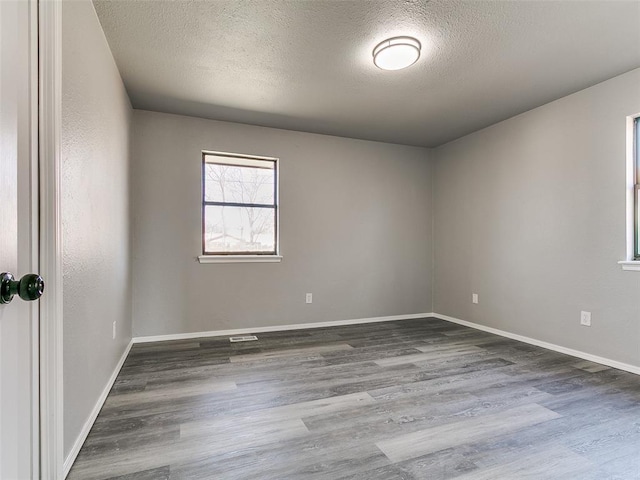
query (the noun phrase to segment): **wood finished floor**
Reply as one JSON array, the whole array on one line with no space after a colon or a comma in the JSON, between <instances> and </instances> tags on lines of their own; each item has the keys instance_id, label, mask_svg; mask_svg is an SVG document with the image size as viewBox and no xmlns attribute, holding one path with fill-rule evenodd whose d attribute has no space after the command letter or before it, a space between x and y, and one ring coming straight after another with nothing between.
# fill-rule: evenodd
<instances>
[{"instance_id":1,"label":"wood finished floor","mask_svg":"<svg viewBox=\"0 0 640 480\"><path fill-rule=\"evenodd\" d=\"M587 480L640 479L640 376L435 319L426 319L260 334L258 342L230 344L227 337L134 345L69 475L68 480L297 479L409 480L414 479L556 479Z\"/></svg>"}]
</instances>

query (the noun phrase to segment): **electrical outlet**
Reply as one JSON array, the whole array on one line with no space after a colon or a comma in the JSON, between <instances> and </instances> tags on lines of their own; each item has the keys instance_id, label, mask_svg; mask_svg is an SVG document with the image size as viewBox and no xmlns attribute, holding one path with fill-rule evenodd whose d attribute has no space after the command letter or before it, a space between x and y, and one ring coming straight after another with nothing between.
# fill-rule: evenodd
<instances>
[{"instance_id":1,"label":"electrical outlet","mask_svg":"<svg viewBox=\"0 0 640 480\"><path fill-rule=\"evenodd\" d=\"M474 304L478 304L479 302L478 294L474 293L472 295L472 303Z\"/></svg>"},{"instance_id":2,"label":"electrical outlet","mask_svg":"<svg viewBox=\"0 0 640 480\"><path fill-rule=\"evenodd\" d=\"M307 304L311 304L312 302L312 293L306 293L306 298L305 300Z\"/></svg>"},{"instance_id":3,"label":"electrical outlet","mask_svg":"<svg viewBox=\"0 0 640 480\"><path fill-rule=\"evenodd\" d=\"M591 312L583 311L581 311L580 324L584 326L591 326Z\"/></svg>"},{"instance_id":4,"label":"electrical outlet","mask_svg":"<svg viewBox=\"0 0 640 480\"><path fill-rule=\"evenodd\" d=\"M112 325L112 339L115 339L116 337L116 321L114 321Z\"/></svg>"}]
</instances>

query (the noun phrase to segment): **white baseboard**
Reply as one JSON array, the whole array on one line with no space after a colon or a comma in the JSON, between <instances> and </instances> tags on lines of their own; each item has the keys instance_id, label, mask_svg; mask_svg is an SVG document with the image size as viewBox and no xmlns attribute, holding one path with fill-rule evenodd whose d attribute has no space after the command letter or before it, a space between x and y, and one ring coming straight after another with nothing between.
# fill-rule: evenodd
<instances>
[{"instance_id":1,"label":"white baseboard","mask_svg":"<svg viewBox=\"0 0 640 480\"><path fill-rule=\"evenodd\" d=\"M64 478L66 478L90 431L122 367L133 344L133 341L130 341L115 368L113 372L84 425L64 463Z\"/></svg>"},{"instance_id":2,"label":"white baseboard","mask_svg":"<svg viewBox=\"0 0 640 480\"><path fill-rule=\"evenodd\" d=\"M299 324L259 327L250 327L237 329L208 331L188 333L135 337L132 339L133 343L142 343L210 337L223 336L227 336L267 332L295 330L327 327L336 326L351 325L392 321L433 317L434 313L419 313L417 314L412 314L376 317L333 321Z\"/></svg>"},{"instance_id":3,"label":"white baseboard","mask_svg":"<svg viewBox=\"0 0 640 480\"><path fill-rule=\"evenodd\" d=\"M640 367L591 354L539 340L486 326L437 313L431 315L436 318L465 326L497 335L565 354L611 367L640 375Z\"/></svg>"}]
</instances>

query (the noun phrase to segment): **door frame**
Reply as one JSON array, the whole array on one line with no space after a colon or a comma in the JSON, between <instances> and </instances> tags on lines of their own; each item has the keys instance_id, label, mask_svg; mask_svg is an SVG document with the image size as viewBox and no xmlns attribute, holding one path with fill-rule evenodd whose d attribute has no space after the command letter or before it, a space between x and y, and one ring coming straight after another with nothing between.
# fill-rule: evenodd
<instances>
[{"instance_id":1,"label":"door frame","mask_svg":"<svg viewBox=\"0 0 640 480\"><path fill-rule=\"evenodd\" d=\"M39 463L39 478L60 480L64 477L63 408L63 351L62 270L62 224L61 220L60 141L62 94L62 50L61 46L62 10L62 0L31 0L32 5L37 5L37 16L32 18L31 29L37 33L37 94L38 142L39 150L37 166L39 189L34 195L39 194L39 270L46 283L46 290L39 303L39 433L36 437L39 443L39 458L34 460L35 464Z\"/></svg>"}]
</instances>

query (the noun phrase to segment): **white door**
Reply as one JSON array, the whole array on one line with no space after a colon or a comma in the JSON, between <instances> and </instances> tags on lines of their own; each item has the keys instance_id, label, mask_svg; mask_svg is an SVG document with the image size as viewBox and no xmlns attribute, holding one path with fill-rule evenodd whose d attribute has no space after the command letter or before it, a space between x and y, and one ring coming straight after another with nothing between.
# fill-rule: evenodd
<instances>
[{"instance_id":1,"label":"white door","mask_svg":"<svg viewBox=\"0 0 640 480\"><path fill-rule=\"evenodd\" d=\"M34 155L37 155L36 105L33 99L34 79L33 44L36 39L33 30L34 2L19 0L0 0L0 272L11 272L18 280L23 275L37 270L36 244L37 238L36 196L37 188ZM17 480L38 478L38 356L37 302L26 302L16 295L10 303L0 304L0 480Z\"/></svg>"}]
</instances>

